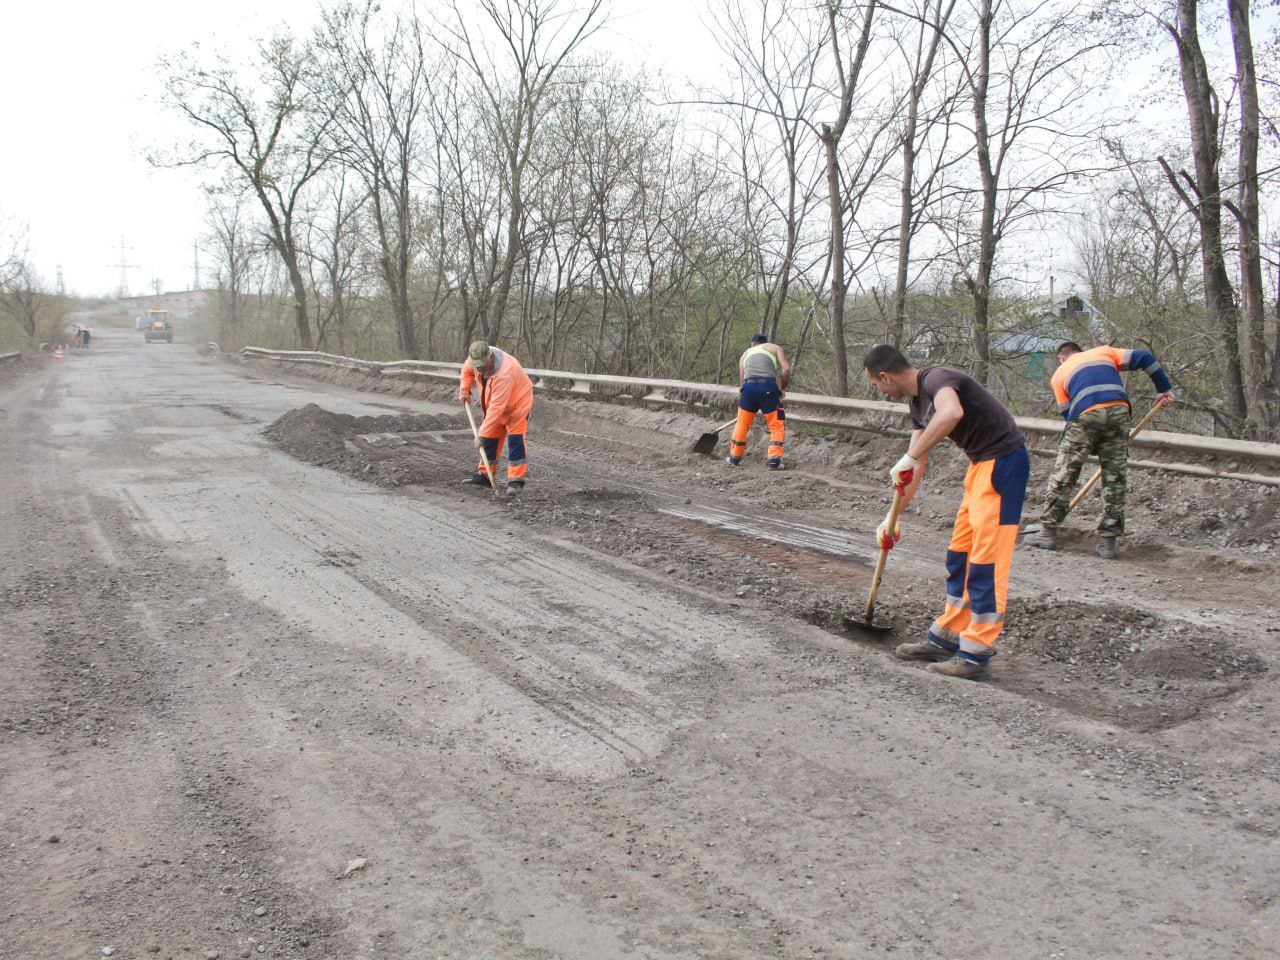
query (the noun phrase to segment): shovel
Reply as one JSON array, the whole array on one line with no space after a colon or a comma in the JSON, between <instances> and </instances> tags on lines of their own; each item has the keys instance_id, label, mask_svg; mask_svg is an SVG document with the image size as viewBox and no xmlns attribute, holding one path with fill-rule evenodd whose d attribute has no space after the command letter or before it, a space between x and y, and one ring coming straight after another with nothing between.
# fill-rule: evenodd
<instances>
[{"instance_id":1,"label":"shovel","mask_svg":"<svg viewBox=\"0 0 1280 960\"><path fill-rule=\"evenodd\" d=\"M850 630L863 633L869 636L879 637L892 631L892 625L874 622L874 612L889 553L891 546L883 546L877 561L863 620L859 620L846 615L843 620L844 626ZM896 528L903 504L903 495L900 489L895 488L894 498L887 518L887 529L891 532Z\"/></svg>"},{"instance_id":2,"label":"shovel","mask_svg":"<svg viewBox=\"0 0 1280 960\"><path fill-rule=\"evenodd\" d=\"M490 464L483 446L479 448L482 463L495 496L500 496L496 483L493 469ZM474 439L479 439L478 429L469 403L464 403L464 407L471 429Z\"/></svg>"},{"instance_id":3,"label":"shovel","mask_svg":"<svg viewBox=\"0 0 1280 960\"><path fill-rule=\"evenodd\" d=\"M1082 487L1070 503L1069 510L1073 510L1100 479L1102 475L1102 470L1101 466ZM1161 403L1157 402L1140 422L1132 428L1128 436L1129 442L1148 426L1162 407Z\"/></svg>"},{"instance_id":4,"label":"shovel","mask_svg":"<svg viewBox=\"0 0 1280 960\"><path fill-rule=\"evenodd\" d=\"M690 448L691 452L704 455L712 454L718 443L720 434L725 430L735 425L737 421L736 416L735 419L728 421L711 431L705 432L694 442Z\"/></svg>"},{"instance_id":5,"label":"shovel","mask_svg":"<svg viewBox=\"0 0 1280 960\"><path fill-rule=\"evenodd\" d=\"M1068 512L1073 511L1101 478L1102 470L1100 466L1073 498L1068 507ZM1128 435L1128 440L1131 441L1151 423L1157 414L1162 408L1162 404L1158 403L1153 406L1139 423L1133 427ZM1042 523L1036 522L1021 528L1022 535L1040 532L1043 528Z\"/></svg>"}]
</instances>

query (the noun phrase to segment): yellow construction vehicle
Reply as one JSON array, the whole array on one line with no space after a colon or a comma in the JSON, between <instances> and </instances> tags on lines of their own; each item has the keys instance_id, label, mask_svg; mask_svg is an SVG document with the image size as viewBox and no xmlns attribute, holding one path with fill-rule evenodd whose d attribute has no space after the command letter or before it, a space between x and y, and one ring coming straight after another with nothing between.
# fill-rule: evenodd
<instances>
[{"instance_id":1,"label":"yellow construction vehicle","mask_svg":"<svg viewBox=\"0 0 1280 960\"><path fill-rule=\"evenodd\" d=\"M173 343L173 329L169 311L156 307L147 311L143 328L145 343L160 342Z\"/></svg>"}]
</instances>

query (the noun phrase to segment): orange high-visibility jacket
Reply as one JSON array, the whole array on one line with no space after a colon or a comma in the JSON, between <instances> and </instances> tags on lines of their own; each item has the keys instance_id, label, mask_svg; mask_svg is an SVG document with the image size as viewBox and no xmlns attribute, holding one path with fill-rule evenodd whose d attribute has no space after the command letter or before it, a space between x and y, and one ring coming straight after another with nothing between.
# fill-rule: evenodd
<instances>
[{"instance_id":1,"label":"orange high-visibility jacket","mask_svg":"<svg viewBox=\"0 0 1280 960\"><path fill-rule=\"evenodd\" d=\"M463 362L460 377L459 399L464 402L468 401L473 387L479 381L481 405L485 418L478 431L481 436L500 436L499 428L525 420L531 410L533 401L533 385L521 364L512 355L493 347L494 371L487 377L481 376L474 368L469 358Z\"/></svg>"},{"instance_id":2,"label":"orange high-visibility jacket","mask_svg":"<svg viewBox=\"0 0 1280 960\"><path fill-rule=\"evenodd\" d=\"M1060 365L1051 378L1051 384L1061 414L1069 423L1090 409L1130 403L1121 374L1129 370L1140 369L1147 373L1159 393L1172 390L1172 384L1154 354L1142 349L1124 350L1104 345L1071 355Z\"/></svg>"}]
</instances>

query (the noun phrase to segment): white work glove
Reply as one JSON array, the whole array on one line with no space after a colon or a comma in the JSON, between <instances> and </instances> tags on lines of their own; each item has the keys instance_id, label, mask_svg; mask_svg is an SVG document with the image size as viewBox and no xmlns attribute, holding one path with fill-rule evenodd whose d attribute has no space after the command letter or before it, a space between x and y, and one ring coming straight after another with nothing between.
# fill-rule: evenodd
<instances>
[{"instance_id":1,"label":"white work glove","mask_svg":"<svg viewBox=\"0 0 1280 960\"><path fill-rule=\"evenodd\" d=\"M876 532L876 541L878 548L884 551L890 550L900 540L901 534L900 524L896 523L895 524L891 535L889 531L889 521L887 517L878 525Z\"/></svg>"},{"instance_id":2,"label":"white work glove","mask_svg":"<svg viewBox=\"0 0 1280 960\"><path fill-rule=\"evenodd\" d=\"M900 460L890 469L889 474L892 485L901 490L911 483L920 461L908 454L904 454Z\"/></svg>"}]
</instances>

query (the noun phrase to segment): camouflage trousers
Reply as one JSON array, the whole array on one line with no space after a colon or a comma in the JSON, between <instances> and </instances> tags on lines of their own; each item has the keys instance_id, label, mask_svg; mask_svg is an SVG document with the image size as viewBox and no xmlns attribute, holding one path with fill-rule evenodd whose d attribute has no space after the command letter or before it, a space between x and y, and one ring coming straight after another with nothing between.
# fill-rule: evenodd
<instances>
[{"instance_id":1,"label":"camouflage trousers","mask_svg":"<svg viewBox=\"0 0 1280 960\"><path fill-rule=\"evenodd\" d=\"M1057 528L1067 515L1082 467L1092 454L1097 454L1102 468L1102 489L1103 511L1098 527L1099 533L1105 536L1116 536L1124 533L1127 480L1128 434L1130 427L1130 409L1123 404L1089 410L1067 425L1058 449L1055 464L1048 483L1048 504L1040 521L1046 529Z\"/></svg>"}]
</instances>

